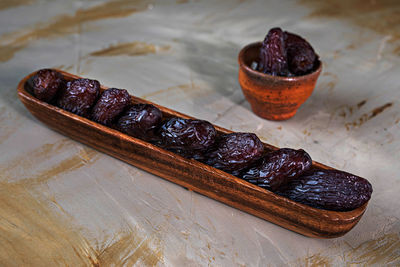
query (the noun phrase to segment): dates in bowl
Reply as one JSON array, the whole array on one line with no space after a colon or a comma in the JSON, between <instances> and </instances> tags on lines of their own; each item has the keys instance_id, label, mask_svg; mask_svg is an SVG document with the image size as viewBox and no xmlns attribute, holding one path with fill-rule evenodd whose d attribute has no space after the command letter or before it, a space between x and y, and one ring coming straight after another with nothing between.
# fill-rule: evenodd
<instances>
[{"instance_id":1,"label":"dates in bowl","mask_svg":"<svg viewBox=\"0 0 400 267\"><path fill-rule=\"evenodd\" d=\"M298 35L287 31L284 31L280 28L272 28L268 33L262 43L260 50L259 61L253 61L251 65L253 69L257 70L264 73L277 76L284 76L288 77L305 75L312 72L319 63L319 58L310 43L308 43L305 39Z\"/></svg>"},{"instance_id":2,"label":"dates in bowl","mask_svg":"<svg viewBox=\"0 0 400 267\"><path fill-rule=\"evenodd\" d=\"M253 112L262 118L270 120L285 120L294 116L299 108L308 98L312 93L315 87L316 82L322 70L322 64L314 49L306 39L295 33L284 31L280 28L272 28L267 34L262 42L251 43L243 48L240 52L238 57L239 67L239 82L244 95L251 106Z\"/></svg>"},{"instance_id":3,"label":"dates in bowl","mask_svg":"<svg viewBox=\"0 0 400 267\"><path fill-rule=\"evenodd\" d=\"M99 81L81 78L77 79L65 79L62 74L52 70L40 70L32 78L30 91L38 99L45 102L98 123L127 135L140 139L194 161L198 161L232 175L255 185L261 188L314 208L337 211L347 211L356 209L368 202L372 193L372 186L366 179L338 170L332 171L320 169L313 164L311 157L306 151L299 149L284 148L280 149L272 149L264 144L254 133L226 133L219 131L209 122L202 120L182 118L178 116L172 117L150 103L134 103L126 90L114 88L101 90Z\"/></svg>"}]
</instances>

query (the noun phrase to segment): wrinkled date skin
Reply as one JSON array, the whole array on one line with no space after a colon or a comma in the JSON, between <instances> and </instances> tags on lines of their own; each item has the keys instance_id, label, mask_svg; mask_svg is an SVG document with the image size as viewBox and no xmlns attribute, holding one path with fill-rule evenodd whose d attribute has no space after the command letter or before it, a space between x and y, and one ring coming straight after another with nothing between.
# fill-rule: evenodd
<instances>
[{"instance_id":1,"label":"wrinkled date skin","mask_svg":"<svg viewBox=\"0 0 400 267\"><path fill-rule=\"evenodd\" d=\"M284 38L284 34L280 28L274 28L269 31L262 44L260 52L260 65L259 70L270 75L287 76L288 72L287 53L285 49Z\"/></svg>"},{"instance_id":2,"label":"wrinkled date skin","mask_svg":"<svg viewBox=\"0 0 400 267\"><path fill-rule=\"evenodd\" d=\"M249 182L270 190L273 191L277 190L280 186L287 184L291 180L297 177L310 169L312 165L312 160L309 154L302 149L298 150L284 148L272 152L266 155L259 164L245 171L242 178Z\"/></svg>"},{"instance_id":3,"label":"wrinkled date skin","mask_svg":"<svg viewBox=\"0 0 400 267\"><path fill-rule=\"evenodd\" d=\"M140 139L151 142L152 141L157 141L159 138L155 136L156 130L161 123L162 119L162 112L158 108L153 105L149 104L135 104L130 107L117 122L117 128L121 131L127 134Z\"/></svg>"},{"instance_id":4,"label":"wrinkled date skin","mask_svg":"<svg viewBox=\"0 0 400 267\"><path fill-rule=\"evenodd\" d=\"M279 28L272 28L265 37L260 50L260 61L258 70L267 74L279 76L299 76L312 72L318 62L318 57L309 43L303 38L298 35L286 31L284 32Z\"/></svg>"},{"instance_id":5,"label":"wrinkled date skin","mask_svg":"<svg viewBox=\"0 0 400 267\"><path fill-rule=\"evenodd\" d=\"M338 211L348 211L359 207L366 203L370 198L373 190L371 184L365 179L345 172L334 170L316 170L308 174L297 178L288 183L284 188L279 189L276 193L298 202L317 208Z\"/></svg>"},{"instance_id":6,"label":"wrinkled date skin","mask_svg":"<svg viewBox=\"0 0 400 267\"><path fill-rule=\"evenodd\" d=\"M177 118L173 118L162 124L159 132L162 142L162 146L169 150L171 150L185 157L198 159L198 160L202 158L202 154L214 144L217 132L211 123L203 120L197 120Z\"/></svg>"},{"instance_id":7,"label":"wrinkled date skin","mask_svg":"<svg viewBox=\"0 0 400 267\"><path fill-rule=\"evenodd\" d=\"M217 140L215 147L206 154L205 163L211 166L238 176L240 171L248 167L261 158L264 150L264 146L258 137L252 133L234 133L223 135Z\"/></svg>"},{"instance_id":8,"label":"wrinkled date skin","mask_svg":"<svg viewBox=\"0 0 400 267\"><path fill-rule=\"evenodd\" d=\"M292 74L297 75L303 75L308 73L312 71L317 60L318 60L318 56L315 54L314 50L310 44L306 40L299 36L295 34L285 31L284 36L285 34L285 44L287 55L289 70Z\"/></svg>"},{"instance_id":9,"label":"wrinkled date skin","mask_svg":"<svg viewBox=\"0 0 400 267\"><path fill-rule=\"evenodd\" d=\"M93 106L99 94L100 84L97 80L83 79L77 79L67 83L67 85L65 89L58 100L58 106L66 110L81 116L88 117L90 113L90 110Z\"/></svg>"},{"instance_id":10,"label":"wrinkled date skin","mask_svg":"<svg viewBox=\"0 0 400 267\"><path fill-rule=\"evenodd\" d=\"M92 120L96 122L100 123L104 125L110 126L111 124L116 118L119 115L131 104L131 98L127 91L128 90L123 89L111 88L104 91L92 110Z\"/></svg>"},{"instance_id":11,"label":"wrinkled date skin","mask_svg":"<svg viewBox=\"0 0 400 267\"><path fill-rule=\"evenodd\" d=\"M40 69L34 76L32 80L33 93L36 98L45 102L50 103L56 96L59 91L64 89L65 83L62 74L56 71L49 69Z\"/></svg>"}]
</instances>

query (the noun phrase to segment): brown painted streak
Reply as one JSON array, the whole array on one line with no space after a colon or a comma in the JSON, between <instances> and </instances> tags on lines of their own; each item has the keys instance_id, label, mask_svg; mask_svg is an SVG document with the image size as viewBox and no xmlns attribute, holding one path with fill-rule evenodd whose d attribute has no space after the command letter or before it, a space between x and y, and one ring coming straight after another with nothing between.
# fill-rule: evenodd
<instances>
[{"instance_id":1,"label":"brown painted streak","mask_svg":"<svg viewBox=\"0 0 400 267\"><path fill-rule=\"evenodd\" d=\"M400 237L398 233L391 233L374 240L366 241L350 251L348 256L350 260L350 262L362 264L366 264L368 266L374 265L379 266L384 266L387 264L393 264L393 266L400 266Z\"/></svg>"},{"instance_id":2,"label":"brown painted streak","mask_svg":"<svg viewBox=\"0 0 400 267\"><path fill-rule=\"evenodd\" d=\"M332 266L332 259L328 257L320 255L319 253L309 257L306 257L303 261L307 267L318 267L322 266L327 267Z\"/></svg>"},{"instance_id":3,"label":"brown painted streak","mask_svg":"<svg viewBox=\"0 0 400 267\"><path fill-rule=\"evenodd\" d=\"M103 266L107 264L114 263L112 264L120 265L129 258L131 251L135 250L140 244L140 243L144 241L140 238L136 238L138 237L130 231L126 233L121 233L118 240L110 240L112 241L104 240L97 244L97 258L96 258L98 266Z\"/></svg>"},{"instance_id":4,"label":"brown painted streak","mask_svg":"<svg viewBox=\"0 0 400 267\"><path fill-rule=\"evenodd\" d=\"M398 233L390 233L383 235L376 239L366 241L355 247L345 251L341 252L342 256L341 258L346 261L345 263L352 266L354 264L362 266L399 266L400 262L400 237ZM314 266L335 266L340 263L334 262L338 258L336 255L332 255L332 248L322 253L318 253L304 258L300 258L295 261L295 265L311 267Z\"/></svg>"},{"instance_id":5,"label":"brown painted streak","mask_svg":"<svg viewBox=\"0 0 400 267\"><path fill-rule=\"evenodd\" d=\"M398 46L394 48L393 53L394 54L398 56L400 56L400 46Z\"/></svg>"},{"instance_id":6,"label":"brown painted streak","mask_svg":"<svg viewBox=\"0 0 400 267\"><path fill-rule=\"evenodd\" d=\"M97 51L90 53L90 56L119 56L123 55L130 56L134 56L152 54L163 51L166 51L170 49L170 46L162 46L158 47L153 44L149 44L145 42L131 42L127 43L121 43L116 45L112 45L105 49Z\"/></svg>"},{"instance_id":7,"label":"brown painted streak","mask_svg":"<svg viewBox=\"0 0 400 267\"><path fill-rule=\"evenodd\" d=\"M78 266L119 266L123 265L131 266L137 262L141 262L146 266L153 266L163 260L162 251L160 243L156 238L140 238L139 231L130 231L122 235L115 236L111 241L105 241L99 246L94 247L80 234L80 228L75 226L71 220L73 217L68 214L56 200L53 196L45 198L41 192L35 190L36 185L65 172L75 170L85 165L93 163L96 159L97 151L84 147L80 149L78 153L64 159L49 168L37 172L27 178L11 182L7 181L15 175L24 175L17 170L23 169L29 171L41 162L67 149L74 142L65 139L53 144L46 144L37 149L28 152L22 157L18 157L0 166L0 172L5 179L0 182L0 242L2 246L0 253L0 266L24 266L27 259L34 266L57 266L61 265Z\"/></svg>"},{"instance_id":8,"label":"brown painted streak","mask_svg":"<svg viewBox=\"0 0 400 267\"><path fill-rule=\"evenodd\" d=\"M335 18L341 20L345 20L360 27L365 28L386 36L391 36L390 43L397 43L396 47L393 52L395 54L400 52L400 47L399 43L400 39L400 5L398 0L367 1L353 0L330 0L326 1L312 0L300 0L299 3L307 6L313 10L308 16L308 18ZM360 42L352 44L352 48L363 43L364 42Z\"/></svg>"},{"instance_id":9,"label":"brown painted streak","mask_svg":"<svg viewBox=\"0 0 400 267\"><path fill-rule=\"evenodd\" d=\"M364 100L362 101L357 104L357 108L359 109L366 104L367 100Z\"/></svg>"},{"instance_id":10,"label":"brown painted streak","mask_svg":"<svg viewBox=\"0 0 400 267\"><path fill-rule=\"evenodd\" d=\"M150 239L146 239L136 250L131 256L128 263L134 263L140 260L140 261L144 263L145 266L156 266L158 262L162 261L162 251L157 247L153 250L150 246Z\"/></svg>"},{"instance_id":11,"label":"brown painted streak","mask_svg":"<svg viewBox=\"0 0 400 267\"><path fill-rule=\"evenodd\" d=\"M48 22L38 24L33 28L23 29L18 32L9 33L0 38L0 62L4 62L10 60L14 55L14 54L28 46L31 41L42 39L50 39L59 37L68 34L79 33L81 28L80 24L106 19L126 17L136 12L139 12L147 9L150 0L137 0L133 1L115 0L85 9L81 9L72 15L62 15L55 17Z\"/></svg>"},{"instance_id":12,"label":"brown painted streak","mask_svg":"<svg viewBox=\"0 0 400 267\"><path fill-rule=\"evenodd\" d=\"M0 45L0 62L5 62L13 58L14 55L19 51L25 48L27 44L28 43L18 44L14 44ZM0 40L1 42L1 38Z\"/></svg>"},{"instance_id":13,"label":"brown painted streak","mask_svg":"<svg viewBox=\"0 0 400 267\"><path fill-rule=\"evenodd\" d=\"M54 153L58 153L58 151L66 147L68 143L70 143L69 139L63 139L53 144L45 144L38 148L27 152L22 155L15 158L7 162L0 164L0 171L5 177L9 178L14 175L11 174L16 172L16 176L21 176L21 173L17 172L18 170L25 169L30 169L41 163L41 161L46 159L47 157L51 157Z\"/></svg>"},{"instance_id":14,"label":"brown painted streak","mask_svg":"<svg viewBox=\"0 0 400 267\"><path fill-rule=\"evenodd\" d=\"M345 19L359 26L368 28L377 32L385 34L392 33L399 34L400 24L399 25L400 19L398 15L400 8L399 2L396 0L370 1L348 0L330 0L326 1L310 0L300 0L299 3L310 7L313 11L307 16L311 18L316 17L328 17L341 19Z\"/></svg>"},{"instance_id":15,"label":"brown painted streak","mask_svg":"<svg viewBox=\"0 0 400 267\"><path fill-rule=\"evenodd\" d=\"M394 104L392 103L387 103L384 105L374 109L372 112L372 113L369 118L370 119L378 115L384 111L386 109L392 106Z\"/></svg>"},{"instance_id":16,"label":"brown painted streak","mask_svg":"<svg viewBox=\"0 0 400 267\"><path fill-rule=\"evenodd\" d=\"M0 242L1 246L0 255L0 266L24 266L28 265L33 266L90 266L91 262L89 258L95 258L95 251L91 248L86 240L75 230L71 221L61 216L50 207L47 203L27 189L26 185L17 183L0 182L0 212L1 216L0 225Z\"/></svg>"},{"instance_id":17,"label":"brown painted streak","mask_svg":"<svg viewBox=\"0 0 400 267\"><path fill-rule=\"evenodd\" d=\"M345 118L352 115L354 111L356 111L360 109L367 103L367 99L361 101L354 106L343 105L336 109L335 113L338 112L338 115L341 117Z\"/></svg>"},{"instance_id":18,"label":"brown painted streak","mask_svg":"<svg viewBox=\"0 0 400 267\"><path fill-rule=\"evenodd\" d=\"M75 154L62 160L49 168L37 172L27 178L12 182L6 181L20 175L24 176L25 171L30 171L43 161L68 149L74 141L64 139L53 144L46 144L4 164L0 165L0 172L5 180L0 181L0 242L3 246L0 250L0 266L25 266L28 260L32 266L115 266L131 266L138 262L146 266L154 266L163 260L162 248L158 239L153 237L141 238L139 232L131 230L115 237L110 241L105 241L96 247L92 246L80 232L80 228L75 226L71 220L71 217L53 197L45 199L41 193L34 190L36 185L65 172L75 170L85 165L93 163L96 159L97 151L84 147ZM54 207L58 208L61 213L57 212Z\"/></svg>"},{"instance_id":19,"label":"brown painted streak","mask_svg":"<svg viewBox=\"0 0 400 267\"><path fill-rule=\"evenodd\" d=\"M97 245L96 254L96 266L133 266L139 262L146 266L154 266L163 261L163 255L159 240L153 237L142 238L138 230L133 229L129 229L129 231L125 231L116 236L110 241L105 240Z\"/></svg>"},{"instance_id":20,"label":"brown painted streak","mask_svg":"<svg viewBox=\"0 0 400 267\"><path fill-rule=\"evenodd\" d=\"M343 105L338 108L334 110L336 111L334 113L338 112L338 116L345 118L352 115L353 113L353 108L352 106L344 105Z\"/></svg>"},{"instance_id":21,"label":"brown painted streak","mask_svg":"<svg viewBox=\"0 0 400 267\"><path fill-rule=\"evenodd\" d=\"M345 123L345 126L347 130L350 130L350 128L359 127L365 123L366 122L380 114L384 111L389 108L394 104L392 103L387 103L383 105L372 110L371 112L363 114L363 115L353 122Z\"/></svg>"},{"instance_id":22,"label":"brown painted streak","mask_svg":"<svg viewBox=\"0 0 400 267\"><path fill-rule=\"evenodd\" d=\"M59 162L53 166L40 172L35 175L24 180L25 181L31 183L42 183L47 181L53 178L62 173L69 172L80 168L86 165L94 163L97 159L96 154L97 156L98 152L92 149L88 148L83 148L79 153L74 155ZM91 159L88 162L87 159Z\"/></svg>"},{"instance_id":23,"label":"brown painted streak","mask_svg":"<svg viewBox=\"0 0 400 267\"><path fill-rule=\"evenodd\" d=\"M0 242L2 246L0 252L0 266L26 266L27 262L31 266L132 266L136 263L140 263L145 266L154 266L163 261L163 251L160 241L154 237L142 238L138 230L130 230L114 236L111 240L106 239L102 242L94 241L98 245L94 246L81 234L81 228L74 224L71 217L61 208L62 213L57 212L50 204L59 208L61 207L54 198L49 201L43 198L42 192L36 192L24 183L14 183L0 182Z\"/></svg>"},{"instance_id":24,"label":"brown painted streak","mask_svg":"<svg viewBox=\"0 0 400 267\"><path fill-rule=\"evenodd\" d=\"M17 7L17 6L28 5L32 4L35 1L31 0L1 0L0 3L0 10L2 10Z\"/></svg>"},{"instance_id":25,"label":"brown painted streak","mask_svg":"<svg viewBox=\"0 0 400 267\"><path fill-rule=\"evenodd\" d=\"M57 176L62 173L69 172L80 168L86 165L93 164L98 158L98 152L90 148L83 147L76 153L63 159L51 166L43 169L42 164L48 160L48 159L61 153L68 149L73 141L66 139L65 139L53 144L45 144L42 146L26 153L22 156L14 158L10 161L0 165L0 172L6 180L11 181L18 180L19 183L23 183L27 185L37 184L45 182Z\"/></svg>"}]
</instances>

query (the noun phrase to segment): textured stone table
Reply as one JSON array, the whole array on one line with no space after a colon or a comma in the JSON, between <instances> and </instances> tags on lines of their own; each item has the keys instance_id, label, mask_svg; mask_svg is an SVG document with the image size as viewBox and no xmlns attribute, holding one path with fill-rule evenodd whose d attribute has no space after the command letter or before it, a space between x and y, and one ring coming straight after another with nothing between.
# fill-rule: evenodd
<instances>
[{"instance_id":1,"label":"textured stone table","mask_svg":"<svg viewBox=\"0 0 400 267\"><path fill-rule=\"evenodd\" d=\"M285 266L400 265L400 193L400 63L400 27L398 16L400 5L395 1L247 1L87 1L1 0L0 8L0 266L84 266L88 265L105 266L209 266ZM190 191L75 142L51 130L34 118L17 99L16 86L22 76L43 67L55 67L80 75L97 79L105 85L128 89L130 93L232 130L254 132L264 141L280 147L305 148L316 161L366 177L373 184L374 192L366 213L357 226L344 237L328 240L307 238ZM300 34L312 43L324 63L323 72L313 94L292 119L281 122L266 121L253 114L240 89L237 79L237 53L247 43L263 39L268 29L275 26Z\"/></svg>"}]
</instances>

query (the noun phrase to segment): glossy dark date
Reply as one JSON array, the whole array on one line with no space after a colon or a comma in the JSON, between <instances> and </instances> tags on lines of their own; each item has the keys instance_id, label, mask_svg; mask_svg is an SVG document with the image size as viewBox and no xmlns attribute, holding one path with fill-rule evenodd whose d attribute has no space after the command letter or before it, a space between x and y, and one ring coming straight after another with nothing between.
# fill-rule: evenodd
<instances>
[{"instance_id":1,"label":"glossy dark date","mask_svg":"<svg viewBox=\"0 0 400 267\"><path fill-rule=\"evenodd\" d=\"M344 172L333 170L309 170L313 164L311 158L304 150L280 149L264 155L264 145L254 133L242 133L218 134L213 125L207 121L178 118L172 118L162 122L163 114L157 107L149 104L137 104L124 111L130 104L131 98L126 90L112 88L104 91L97 103L100 87L99 81L84 79L73 80L65 84L62 75L56 71L44 69L38 72L31 80L33 87L32 93L39 99L45 101L55 101L62 108L82 116L88 117L97 122L115 127L122 132L157 145L188 158L193 158L211 166L242 178L252 183L298 202L317 208L340 211L348 211L359 207L364 204L370 199L372 192L372 186L368 181L360 177ZM294 35L295 42L304 42ZM123 114L114 125L114 119Z\"/></svg>"},{"instance_id":2,"label":"glossy dark date","mask_svg":"<svg viewBox=\"0 0 400 267\"><path fill-rule=\"evenodd\" d=\"M260 52L260 71L268 74L282 76L286 76L288 73L287 52L286 52L284 40L284 34L280 28L274 28L269 31L262 44Z\"/></svg>"},{"instance_id":3,"label":"glossy dark date","mask_svg":"<svg viewBox=\"0 0 400 267\"><path fill-rule=\"evenodd\" d=\"M249 182L270 190L273 191L277 190L280 186L287 184L291 180L302 174L306 171L309 170L312 164L312 160L308 153L301 149L297 150L287 148L283 148L269 153L264 157L260 163L244 172L242 178Z\"/></svg>"},{"instance_id":4,"label":"glossy dark date","mask_svg":"<svg viewBox=\"0 0 400 267\"><path fill-rule=\"evenodd\" d=\"M84 79L76 79L68 82L66 87L63 91L57 102L58 106L66 110L81 116L88 117L91 109L94 105L96 101L99 94L100 87L100 83L96 80Z\"/></svg>"},{"instance_id":5,"label":"glossy dark date","mask_svg":"<svg viewBox=\"0 0 400 267\"><path fill-rule=\"evenodd\" d=\"M176 152L186 157L191 157L200 158L202 153L209 149L215 142L217 132L211 123L203 120L197 120L177 118L172 118L162 124L159 132L162 142L162 146L168 149Z\"/></svg>"},{"instance_id":6,"label":"glossy dark date","mask_svg":"<svg viewBox=\"0 0 400 267\"><path fill-rule=\"evenodd\" d=\"M117 128L121 131L127 134L140 139L147 141L156 141L160 139L156 135L156 131L162 120L162 112L158 108L153 105L147 104L135 104L129 108L117 122Z\"/></svg>"},{"instance_id":7,"label":"glossy dark date","mask_svg":"<svg viewBox=\"0 0 400 267\"><path fill-rule=\"evenodd\" d=\"M264 150L264 146L258 137L252 133L245 133L237 132L223 135L219 138L214 148L206 154L205 163L216 168L223 170L234 175L239 175L240 171L248 167L261 158Z\"/></svg>"},{"instance_id":8,"label":"glossy dark date","mask_svg":"<svg viewBox=\"0 0 400 267\"><path fill-rule=\"evenodd\" d=\"M313 71L318 63L318 57L311 45L303 38L298 35L286 31L284 32L279 28L272 28L266 36L260 48L258 70L267 74L279 76L297 76L307 74Z\"/></svg>"},{"instance_id":9,"label":"glossy dark date","mask_svg":"<svg viewBox=\"0 0 400 267\"><path fill-rule=\"evenodd\" d=\"M312 207L329 210L340 211L348 211L359 207L364 204L370 199L372 192L372 185L365 179L345 172L334 170L316 170L308 174L297 178L288 183L285 187L279 189L276 193L300 203L308 205Z\"/></svg>"},{"instance_id":10,"label":"glossy dark date","mask_svg":"<svg viewBox=\"0 0 400 267\"><path fill-rule=\"evenodd\" d=\"M113 121L131 104L131 98L127 91L128 90L123 89L111 88L104 91L95 105L92 111L92 120L96 122L100 123L104 125L110 126Z\"/></svg>"},{"instance_id":11,"label":"glossy dark date","mask_svg":"<svg viewBox=\"0 0 400 267\"><path fill-rule=\"evenodd\" d=\"M48 103L52 101L56 96L60 89L62 91L65 85L65 82L62 75L58 72L50 69L41 69L33 76L32 81L32 87L34 96L43 101Z\"/></svg>"},{"instance_id":12,"label":"glossy dark date","mask_svg":"<svg viewBox=\"0 0 400 267\"><path fill-rule=\"evenodd\" d=\"M289 71L295 75L302 75L308 73L312 71L315 63L318 58L313 49L311 45L304 39L298 35L289 32L285 32L285 47L287 52L287 56Z\"/></svg>"}]
</instances>

